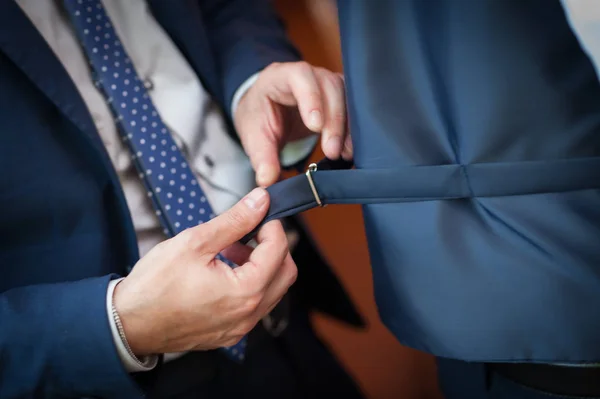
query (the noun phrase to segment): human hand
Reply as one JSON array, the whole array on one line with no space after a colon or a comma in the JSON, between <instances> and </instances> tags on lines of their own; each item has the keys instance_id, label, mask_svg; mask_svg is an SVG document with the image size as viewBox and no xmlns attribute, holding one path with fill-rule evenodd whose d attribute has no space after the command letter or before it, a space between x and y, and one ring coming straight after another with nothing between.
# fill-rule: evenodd
<instances>
[{"instance_id":1,"label":"human hand","mask_svg":"<svg viewBox=\"0 0 600 399\"><path fill-rule=\"evenodd\" d=\"M285 233L279 221L272 221L264 225L256 236L257 245L254 249L237 242L245 235L254 229L264 217L269 205L269 193L258 187L229 210L206 223L186 230L156 246L136 264L131 273L116 286L113 302L119 314L128 343L136 356L194 350L207 350L235 344L255 326L257 322L272 310L296 279L297 269L289 252ZM214 258L219 252L240 266L234 269Z\"/></svg>"},{"instance_id":2,"label":"human hand","mask_svg":"<svg viewBox=\"0 0 600 399\"><path fill-rule=\"evenodd\" d=\"M249 157L256 174L256 181L259 186L267 186L274 183L280 175L279 153L285 144L317 133L321 133L321 143L324 154L331 159L337 159L341 156L347 160L352 158L352 144L347 126L344 82L342 75L302 62L273 63L260 72L258 79L239 101L234 117L235 126L244 148Z\"/></svg>"}]
</instances>

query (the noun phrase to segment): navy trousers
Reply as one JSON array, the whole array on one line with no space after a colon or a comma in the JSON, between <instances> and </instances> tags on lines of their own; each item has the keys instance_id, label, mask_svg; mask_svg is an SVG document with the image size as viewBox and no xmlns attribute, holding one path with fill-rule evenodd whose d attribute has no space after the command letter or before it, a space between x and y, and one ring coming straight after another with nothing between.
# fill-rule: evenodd
<instances>
[{"instance_id":1,"label":"navy trousers","mask_svg":"<svg viewBox=\"0 0 600 399\"><path fill-rule=\"evenodd\" d=\"M579 396L566 396L538 390L527 387L505 378L497 373L493 372L483 363L470 363L454 360L439 358L437 359L438 371L438 376L440 387L444 395L445 399L560 399L583 398ZM599 399L600 397L596 396L587 396L584 398Z\"/></svg>"}]
</instances>

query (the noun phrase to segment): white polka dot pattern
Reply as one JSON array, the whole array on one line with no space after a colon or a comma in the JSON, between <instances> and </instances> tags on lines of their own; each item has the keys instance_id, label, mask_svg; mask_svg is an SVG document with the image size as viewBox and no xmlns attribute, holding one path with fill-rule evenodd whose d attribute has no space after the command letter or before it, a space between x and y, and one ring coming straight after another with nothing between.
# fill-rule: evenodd
<instances>
[{"instance_id":1,"label":"white polka dot pattern","mask_svg":"<svg viewBox=\"0 0 600 399\"><path fill-rule=\"evenodd\" d=\"M88 59L97 87L102 91L111 107L123 139L127 143L140 176L148 190L148 196L151 200L167 236L173 236L186 229L206 222L215 216L185 158L173 139L167 127L161 119L147 91L147 87L137 74L128 55L122 45L100 0L63 0ZM246 340L244 339L234 347L224 348L228 354L238 360L243 360ZM220 260L235 268L233 263L219 255Z\"/></svg>"}]
</instances>

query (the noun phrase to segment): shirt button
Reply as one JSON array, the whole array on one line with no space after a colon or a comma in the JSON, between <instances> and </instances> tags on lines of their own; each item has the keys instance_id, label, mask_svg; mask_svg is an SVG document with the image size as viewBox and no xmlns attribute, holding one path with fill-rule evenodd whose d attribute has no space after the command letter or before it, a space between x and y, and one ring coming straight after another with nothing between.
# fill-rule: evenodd
<instances>
[{"instance_id":1,"label":"shirt button","mask_svg":"<svg viewBox=\"0 0 600 399\"><path fill-rule=\"evenodd\" d=\"M150 78L146 78L145 80L144 78L143 84L146 90L150 91L153 90L154 86L154 85L151 79Z\"/></svg>"}]
</instances>

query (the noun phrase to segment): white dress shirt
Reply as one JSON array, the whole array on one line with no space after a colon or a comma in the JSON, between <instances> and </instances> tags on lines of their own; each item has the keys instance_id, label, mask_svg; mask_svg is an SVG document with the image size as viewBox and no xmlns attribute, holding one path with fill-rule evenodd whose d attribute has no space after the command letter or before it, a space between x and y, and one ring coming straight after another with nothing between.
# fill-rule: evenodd
<instances>
[{"instance_id":1,"label":"white dress shirt","mask_svg":"<svg viewBox=\"0 0 600 399\"><path fill-rule=\"evenodd\" d=\"M216 214L223 213L254 187L254 173L247 157L241 148L227 133L223 116L207 93L193 70L166 33L153 17L145 0L103 0L103 4L136 70L144 82L163 121L170 127L175 140L186 156ZM101 138L119 177L132 217L141 257L166 237L136 171L128 149L120 138L112 113L101 91L94 85L88 62L59 0L15 0L46 41L71 77L88 108ZM156 365L156 357L147 357L142 364L127 353L112 316L112 293L118 280L111 282L107 294L107 310L117 350L128 372L150 370ZM281 153L283 165L291 165L308 155L316 143L316 136L287 145ZM256 79L254 74L237 90L231 107L235 108L240 98ZM180 354L166 354L166 361L171 360Z\"/></svg>"}]
</instances>

